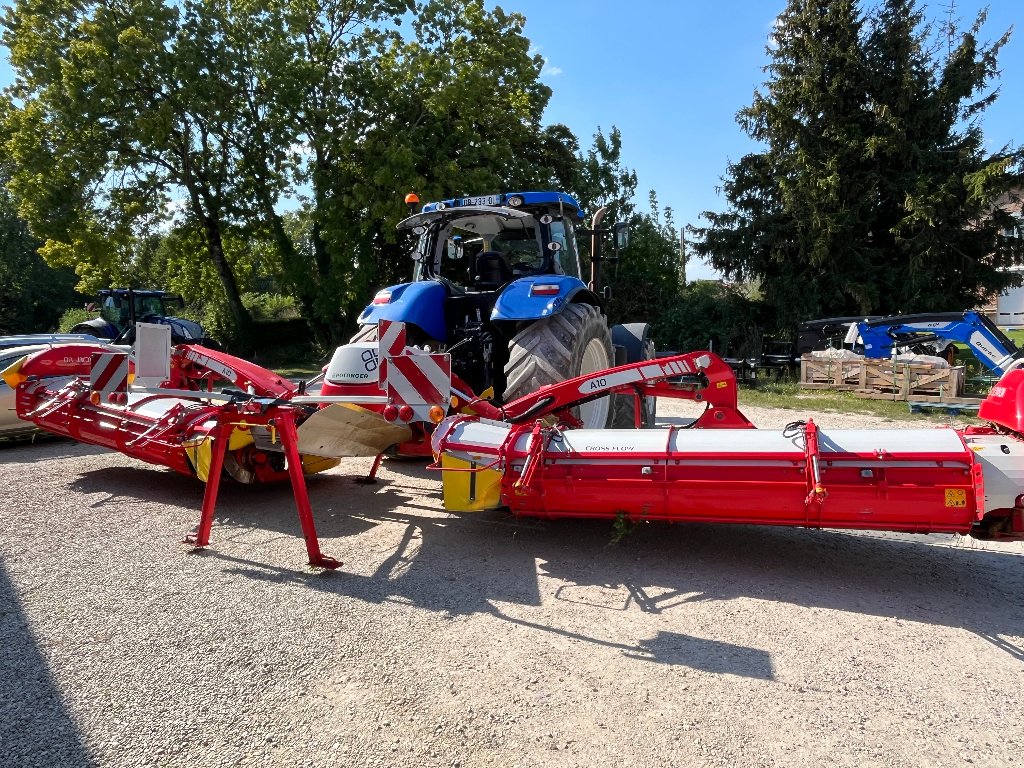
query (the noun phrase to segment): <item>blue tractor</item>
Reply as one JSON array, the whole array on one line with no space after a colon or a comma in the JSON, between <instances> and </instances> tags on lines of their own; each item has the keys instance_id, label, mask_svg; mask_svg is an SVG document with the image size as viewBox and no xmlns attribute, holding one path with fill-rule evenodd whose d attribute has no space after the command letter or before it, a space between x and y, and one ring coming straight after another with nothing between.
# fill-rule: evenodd
<instances>
[{"instance_id":1,"label":"blue tractor","mask_svg":"<svg viewBox=\"0 0 1024 768\"><path fill-rule=\"evenodd\" d=\"M158 290L114 289L103 289L98 292L98 316L73 327L71 333L89 334L101 339L126 343L133 342L136 322L163 324L170 327L172 344L190 343L216 347L216 343L208 337L200 324L172 314L184 310L184 302L181 296Z\"/></svg>"},{"instance_id":2,"label":"blue tractor","mask_svg":"<svg viewBox=\"0 0 1024 768\"><path fill-rule=\"evenodd\" d=\"M358 318L360 328L352 342L374 340L380 319L406 322L410 344L451 353L453 371L478 393L491 392L498 402L507 402L544 386L586 373L654 357L654 345L646 322L609 327L601 306L609 291L601 285L602 238L614 236L614 259L627 240L625 224L601 229L602 208L587 229L579 202L562 192L521 192L453 199L427 204L397 226L415 237L413 281L381 289ZM654 416L653 399L636 410L634 397L619 396L612 402L607 396L582 406L579 414L586 426L651 426ZM591 237L589 285L582 279L583 265L577 243L581 237ZM412 212L418 202L412 194L408 200Z\"/></svg>"}]
</instances>

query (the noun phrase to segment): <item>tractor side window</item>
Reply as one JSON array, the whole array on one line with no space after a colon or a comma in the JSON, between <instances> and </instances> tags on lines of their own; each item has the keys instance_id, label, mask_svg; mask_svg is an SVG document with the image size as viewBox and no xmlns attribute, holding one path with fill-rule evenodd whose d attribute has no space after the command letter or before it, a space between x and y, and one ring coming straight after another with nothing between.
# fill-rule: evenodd
<instances>
[{"instance_id":1,"label":"tractor side window","mask_svg":"<svg viewBox=\"0 0 1024 768\"><path fill-rule=\"evenodd\" d=\"M576 247L573 229L571 225L567 226L562 220L553 220L549 226L551 242L557 242L562 247L555 254L556 263L560 267L558 271L569 276L580 278L581 273L578 253Z\"/></svg>"},{"instance_id":2,"label":"tractor side window","mask_svg":"<svg viewBox=\"0 0 1024 768\"><path fill-rule=\"evenodd\" d=\"M427 273L426 262L430 257L431 239L433 239L429 230L423 232L418 238L412 255L415 260L413 277L413 281L419 281L424 279Z\"/></svg>"},{"instance_id":3,"label":"tractor side window","mask_svg":"<svg viewBox=\"0 0 1024 768\"><path fill-rule=\"evenodd\" d=\"M484 241L481 236L473 232L456 228L452 228L443 242L440 274L452 283L461 288L467 288L472 285L474 278L474 268L476 256L483 250Z\"/></svg>"}]
</instances>

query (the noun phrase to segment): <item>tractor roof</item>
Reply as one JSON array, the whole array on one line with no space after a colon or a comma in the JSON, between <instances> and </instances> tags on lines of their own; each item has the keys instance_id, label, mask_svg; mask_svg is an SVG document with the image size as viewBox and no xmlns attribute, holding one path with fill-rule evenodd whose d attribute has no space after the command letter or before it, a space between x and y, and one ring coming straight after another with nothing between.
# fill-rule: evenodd
<instances>
[{"instance_id":1,"label":"tractor roof","mask_svg":"<svg viewBox=\"0 0 1024 768\"><path fill-rule=\"evenodd\" d=\"M483 234L493 235L505 229L503 222L515 220L532 219L532 213L521 209L497 206L459 206L449 208L426 210L405 219L396 226L400 230L409 229L419 226L427 226L439 222L444 225L456 225Z\"/></svg>"},{"instance_id":2,"label":"tractor roof","mask_svg":"<svg viewBox=\"0 0 1024 768\"><path fill-rule=\"evenodd\" d=\"M96 292L100 297L111 296L126 296L130 293L135 296L144 297L175 297L178 295L162 290L136 289L102 289Z\"/></svg>"},{"instance_id":3,"label":"tractor roof","mask_svg":"<svg viewBox=\"0 0 1024 768\"><path fill-rule=\"evenodd\" d=\"M557 206L572 216L583 219L583 214L580 204L572 197L562 192L543 191L539 192L518 192L456 198L424 204L421 213L429 213L451 208L468 207L484 207L488 206L517 208L524 207L548 208Z\"/></svg>"}]
</instances>

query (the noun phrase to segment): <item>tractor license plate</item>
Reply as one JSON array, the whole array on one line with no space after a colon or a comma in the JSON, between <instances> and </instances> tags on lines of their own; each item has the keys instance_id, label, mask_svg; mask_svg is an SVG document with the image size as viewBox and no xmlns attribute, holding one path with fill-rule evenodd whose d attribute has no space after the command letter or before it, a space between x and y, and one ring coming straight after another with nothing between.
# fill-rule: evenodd
<instances>
[{"instance_id":1,"label":"tractor license plate","mask_svg":"<svg viewBox=\"0 0 1024 768\"><path fill-rule=\"evenodd\" d=\"M460 204L462 206L485 206L498 205L500 201L500 195L489 195L487 196L482 196L462 198Z\"/></svg>"}]
</instances>

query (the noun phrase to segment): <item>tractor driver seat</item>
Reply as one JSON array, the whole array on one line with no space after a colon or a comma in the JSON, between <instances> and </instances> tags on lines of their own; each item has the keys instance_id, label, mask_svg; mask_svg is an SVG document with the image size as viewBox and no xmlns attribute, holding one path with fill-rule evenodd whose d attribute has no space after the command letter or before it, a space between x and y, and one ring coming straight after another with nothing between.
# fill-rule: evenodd
<instances>
[{"instance_id":1,"label":"tractor driver seat","mask_svg":"<svg viewBox=\"0 0 1024 768\"><path fill-rule=\"evenodd\" d=\"M496 290L513 278L512 270L506 258L502 253L495 251L484 251L475 256L474 286L481 290Z\"/></svg>"}]
</instances>

